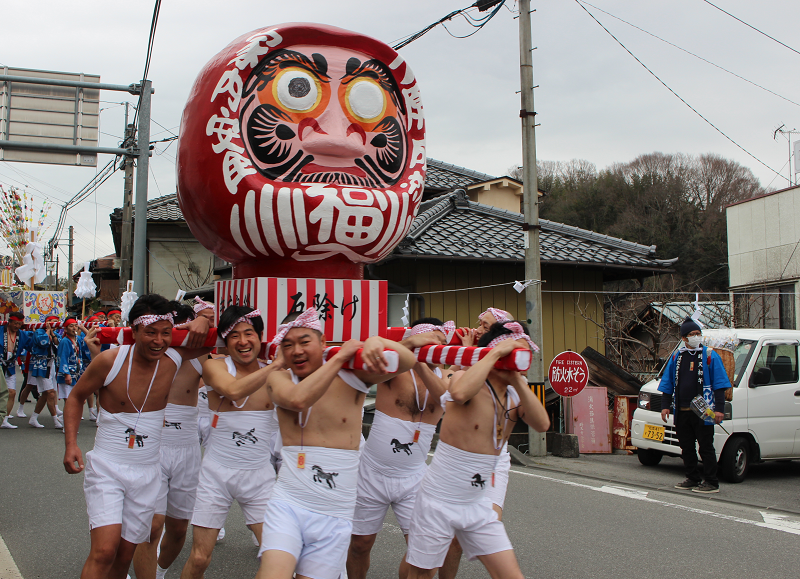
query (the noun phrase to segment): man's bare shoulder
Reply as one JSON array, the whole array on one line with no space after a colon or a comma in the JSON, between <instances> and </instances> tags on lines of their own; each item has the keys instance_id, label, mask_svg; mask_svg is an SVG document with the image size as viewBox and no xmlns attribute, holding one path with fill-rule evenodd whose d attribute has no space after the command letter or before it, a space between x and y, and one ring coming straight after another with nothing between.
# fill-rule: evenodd
<instances>
[{"instance_id":1,"label":"man's bare shoulder","mask_svg":"<svg viewBox=\"0 0 800 579\"><path fill-rule=\"evenodd\" d=\"M92 359L92 365L99 369L105 369L110 370L116 360L117 356L119 353L119 348L113 348L100 353L99 355Z\"/></svg>"}]
</instances>

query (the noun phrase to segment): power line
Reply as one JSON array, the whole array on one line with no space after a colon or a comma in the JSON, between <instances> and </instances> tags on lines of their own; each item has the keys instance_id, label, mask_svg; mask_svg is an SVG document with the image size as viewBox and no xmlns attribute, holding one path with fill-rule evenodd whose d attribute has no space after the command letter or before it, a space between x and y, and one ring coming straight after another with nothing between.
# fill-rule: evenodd
<instances>
[{"instance_id":1,"label":"power line","mask_svg":"<svg viewBox=\"0 0 800 579\"><path fill-rule=\"evenodd\" d=\"M635 55L612 33L584 6L581 0L575 0L578 5L611 37L632 57L649 73L670 92L710 126L731 143L760 164L771 171L779 175L781 175L771 167L762 161L730 137L696 109L691 105L670 87Z\"/></svg>"},{"instance_id":2,"label":"power line","mask_svg":"<svg viewBox=\"0 0 800 579\"><path fill-rule=\"evenodd\" d=\"M677 45L642 28L596 6L582 0L583 3L615 19L675 48L707 63L754 86L774 95L794 105L800 106L800 103L796 102L773 91L740 75L721 66L707 59Z\"/></svg>"},{"instance_id":3,"label":"power line","mask_svg":"<svg viewBox=\"0 0 800 579\"><path fill-rule=\"evenodd\" d=\"M146 60L142 80L142 84L141 89L144 90L144 83L147 79L149 71L156 30L160 8L161 0L156 0L152 19L146 56ZM143 92L140 92L137 107L136 105L133 124L136 125L143 96Z\"/></svg>"},{"instance_id":4,"label":"power line","mask_svg":"<svg viewBox=\"0 0 800 579\"><path fill-rule=\"evenodd\" d=\"M499 10L505 4L505 0L478 0L468 7L454 11L419 31L410 35L399 41L392 47L395 51L403 48L426 34L437 26L441 24L450 35L456 38L466 38L478 32ZM457 36L452 34L446 27L444 23L462 15L468 23L477 29L471 33L465 36ZM486 11L496 4L497 6L490 13L482 17L475 18L468 14L468 10L475 8L482 12Z\"/></svg>"},{"instance_id":5,"label":"power line","mask_svg":"<svg viewBox=\"0 0 800 579\"><path fill-rule=\"evenodd\" d=\"M800 51L797 50L780 41L768 34L753 26L709 1L710 0L703 0L709 5L731 17L741 23L755 31L796 53L800 56Z\"/></svg>"}]
</instances>

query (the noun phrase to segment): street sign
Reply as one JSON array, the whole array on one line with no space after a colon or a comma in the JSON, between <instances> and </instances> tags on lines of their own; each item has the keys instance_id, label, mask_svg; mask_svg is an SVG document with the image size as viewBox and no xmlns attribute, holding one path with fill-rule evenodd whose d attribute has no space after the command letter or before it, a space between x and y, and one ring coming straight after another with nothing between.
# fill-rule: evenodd
<instances>
[{"instance_id":1,"label":"street sign","mask_svg":"<svg viewBox=\"0 0 800 579\"><path fill-rule=\"evenodd\" d=\"M589 377L589 368L584 358L575 352L570 351L566 351L559 354L554 358L549 367L548 376L551 385L555 392L564 397L572 397L578 394L586 387Z\"/></svg>"}]
</instances>

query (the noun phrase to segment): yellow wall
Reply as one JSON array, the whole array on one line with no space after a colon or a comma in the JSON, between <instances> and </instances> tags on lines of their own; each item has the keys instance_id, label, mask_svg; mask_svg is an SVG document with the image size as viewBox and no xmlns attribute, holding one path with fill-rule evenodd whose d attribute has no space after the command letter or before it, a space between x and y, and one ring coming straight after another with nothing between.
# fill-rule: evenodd
<instances>
[{"instance_id":1,"label":"yellow wall","mask_svg":"<svg viewBox=\"0 0 800 579\"><path fill-rule=\"evenodd\" d=\"M452 262L442 260L395 260L374 269L375 279L384 279L403 287L413 288L425 297L425 315L455 321L457 326L476 326L478 316L489 306L497 307L508 311L519 319L525 319L524 293L518 294L511 285L516 280L524 280L524 269L521 264ZM602 273L597 269L560 266L543 266L543 352L544 362L547 366L555 355L567 349L580 352L588 345L604 354L602 327L603 319L602 295L594 292L602 292ZM500 287L441 293L424 293L452 289L494 285L507 284ZM416 303L412 300L412 320L420 315ZM562 290L573 290L583 293L554 293ZM585 320L580 311L598 323Z\"/></svg>"}]
</instances>

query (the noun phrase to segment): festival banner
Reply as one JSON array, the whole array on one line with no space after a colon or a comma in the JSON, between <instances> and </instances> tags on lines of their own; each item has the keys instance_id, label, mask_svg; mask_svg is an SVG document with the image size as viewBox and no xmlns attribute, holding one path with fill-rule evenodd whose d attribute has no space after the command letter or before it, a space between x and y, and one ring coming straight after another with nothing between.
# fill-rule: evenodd
<instances>
[{"instance_id":1,"label":"festival banner","mask_svg":"<svg viewBox=\"0 0 800 579\"><path fill-rule=\"evenodd\" d=\"M385 336L387 331L388 282L359 280L260 277L216 282L215 302L217 317L230 305L243 305L260 309L265 323L264 340L271 340L284 317L291 313L300 313L311 307L315 307L319 313L326 340L334 342L342 342L352 338L362 340L375 335Z\"/></svg>"}]
</instances>

